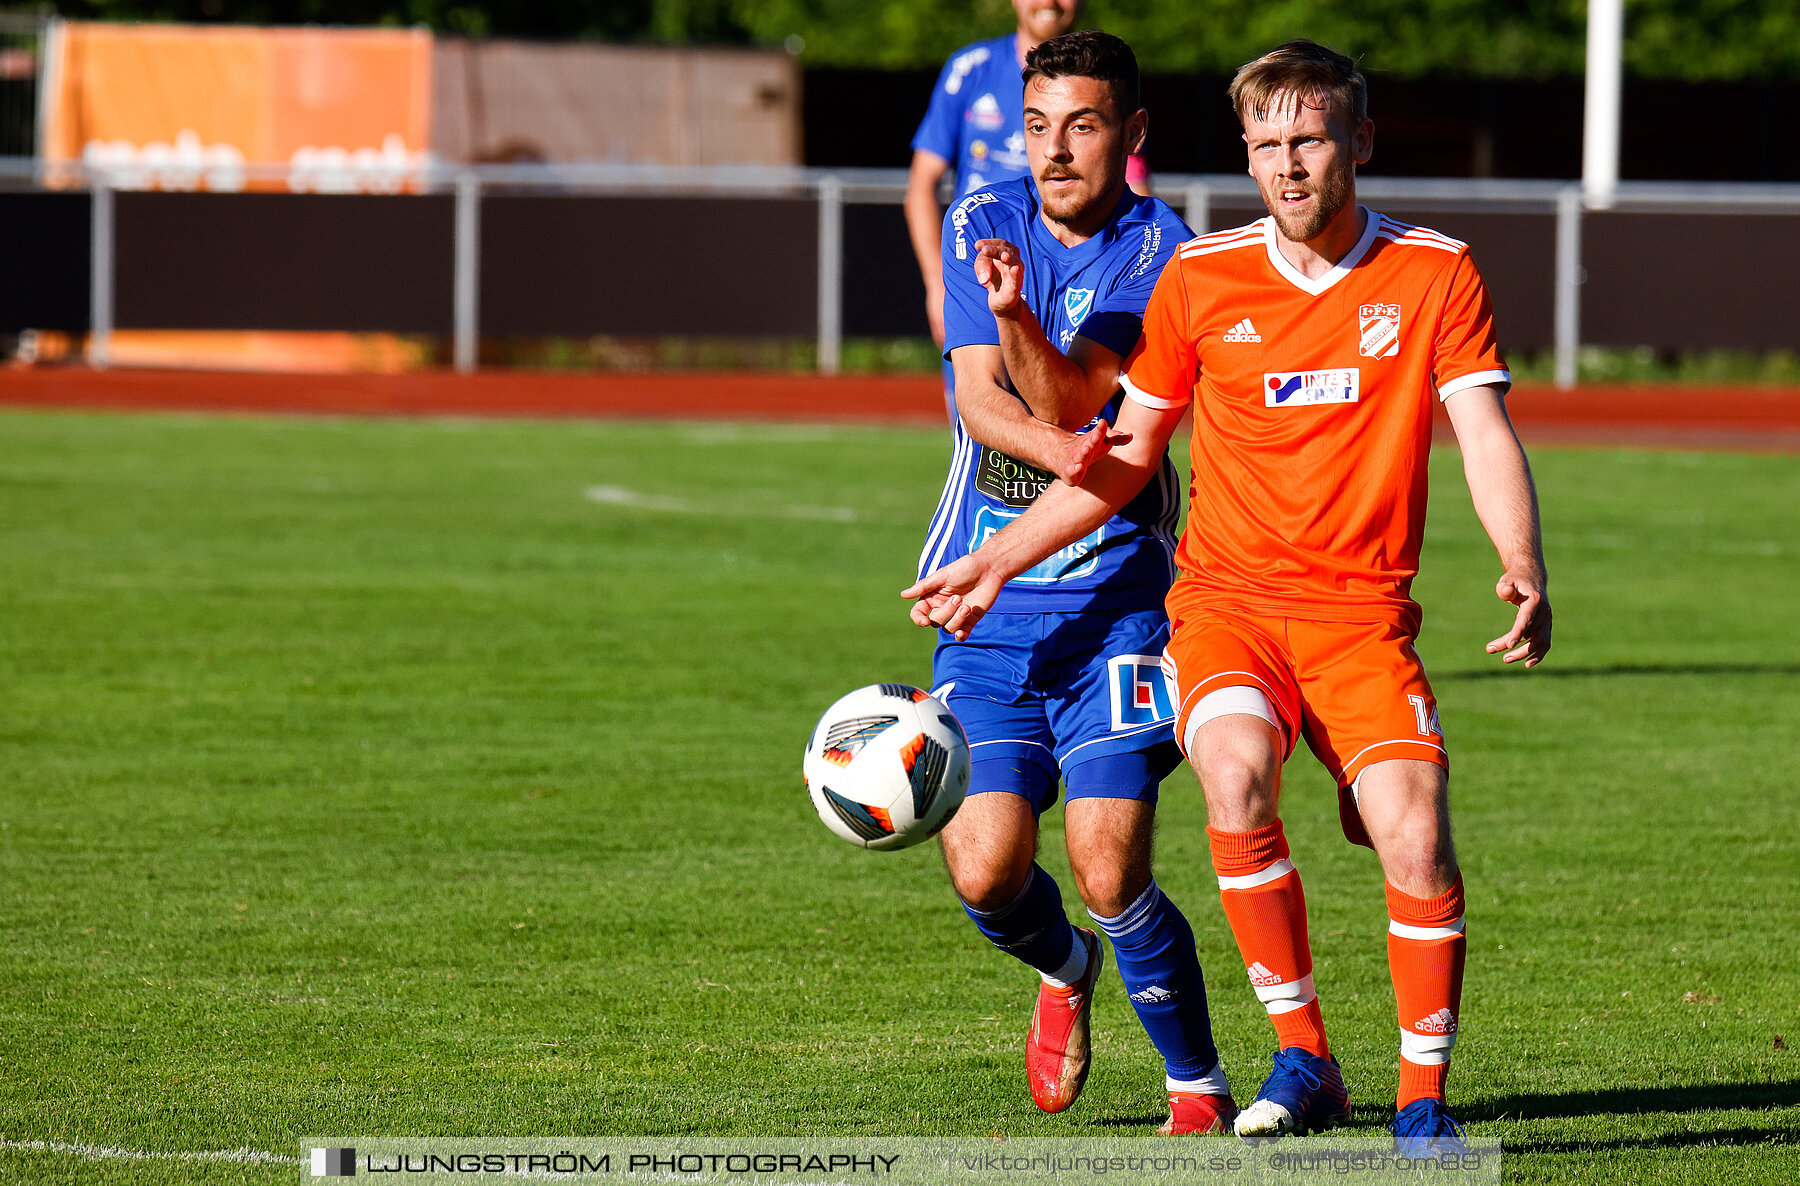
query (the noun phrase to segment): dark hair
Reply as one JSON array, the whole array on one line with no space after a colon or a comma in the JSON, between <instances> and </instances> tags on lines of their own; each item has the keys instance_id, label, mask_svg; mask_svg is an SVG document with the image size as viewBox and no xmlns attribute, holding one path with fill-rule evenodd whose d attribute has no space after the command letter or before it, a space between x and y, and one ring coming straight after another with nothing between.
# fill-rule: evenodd
<instances>
[{"instance_id":1,"label":"dark hair","mask_svg":"<svg viewBox=\"0 0 1800 1186\"><path fill-rule=\"evenodd\" d=\"M1367 117L1367 85L1352 59L1307 39L1292 40L1239 68L1227 92L1242 125L1248 116L1265 117L1276 94L1286 92L1304 100L1324 100L1346 115L1353 130Z\"/></svg>"},{"instance_id":2,"label":"dark hair","mask_svg":"<svg viewBox=\"0 0 1800 1186\"><path fill-rule=\"evenodd\" d=\"M1049 39L1027 53L1022 75L1025 84L1038 75L1050 79L1072 76L1089 78L1108 83L1120 104L1122 117L1130 118L1141 106L1139 71L1135 55L1128 44L1116 36L1097 30L1081 30Z\"/></svg>"}]
</instances>

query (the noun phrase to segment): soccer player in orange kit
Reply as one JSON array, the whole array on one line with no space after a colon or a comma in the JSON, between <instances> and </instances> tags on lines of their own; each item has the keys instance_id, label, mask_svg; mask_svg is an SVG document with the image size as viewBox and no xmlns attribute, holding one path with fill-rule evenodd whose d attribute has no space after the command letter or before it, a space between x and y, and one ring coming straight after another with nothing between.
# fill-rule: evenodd
<instances>
[{"instance_id":1,"label":"soccer player in orange kit","mask_svg":"<svg viewBox=\"0 0 1800 1186\"><path fill-rule=\"evenodd\" d=\"M1535 487L1503 402L1511 379L1498 350L1489 295L1464 243L1369 211L1355 202L1355 170L1373 151L1365 85L1350 59L1309 41L1293 41L1242 67L1230 88L1268 218L1187 242L1160 276L1122 382L1126 392L1116 426L1095 425L1087 442L1100 456L1077 487L1056 482L1026 513L976 551L910 587L913 620L966 638L1006 581L1101 522L1145 484L1185 411L1193 409L1191 508L1167 605L1174 633L1164 658L1178 707L1176 734L1203 787L1223 905L1253 985L1277 1032L1273 1071L1235 1125L1239 1136L1303 1133L1343 1122L1350 1105L1315 995L1303 892L1277 814L1282 762L1301 737L1337 780L1345 835L1376 850L1386 878L1389 959L1400 1021L1400 1074L1394 1134L1403 1152L1425 1153L1461 1139L1444 1103L1448 1059L1457 1036L1464 957L1463 887L1450 836L1446 753L1434 696L1414 647L1421 611L1409 594L1425 525L1432 400L1442 400L1458 438L1472 500L1504 566L1496 594L1518 608L1510 630L1485 648L1531 668L1550 650L1551 622Z\"/></svg>"}]
</instances>

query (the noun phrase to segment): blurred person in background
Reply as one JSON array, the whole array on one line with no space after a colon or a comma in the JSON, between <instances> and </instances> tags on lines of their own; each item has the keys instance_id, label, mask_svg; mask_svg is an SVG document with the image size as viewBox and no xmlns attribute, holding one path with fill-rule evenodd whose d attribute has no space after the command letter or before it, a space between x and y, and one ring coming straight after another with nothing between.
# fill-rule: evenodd
<instances>
[{"instance_id":1,"label":"blurred person in background","mask_svg":"<svg viewBox=\"0 0 1800 1186\"><path fill-rule=\"evenodd\" d=\"M1023 131L1024 69L1026 55L1043 42L1073 29L1083 0L1011 0L1017 16L1017 28L1001 37L969 44L952 54L940 73L926 113L914 137L904 211L925 289L927 314L933 341L941 348L944 342L941 226L944 212L937 199L943 177L954 170L954 197L959 198L985 186L1026 176L1029 172ZM1126 181L1137 193L1149 196L1149 176L1141 152L1131 156ZM953 399L954 379L947 359L943 366L947 404Z\"/></svg>"}]
</instances>

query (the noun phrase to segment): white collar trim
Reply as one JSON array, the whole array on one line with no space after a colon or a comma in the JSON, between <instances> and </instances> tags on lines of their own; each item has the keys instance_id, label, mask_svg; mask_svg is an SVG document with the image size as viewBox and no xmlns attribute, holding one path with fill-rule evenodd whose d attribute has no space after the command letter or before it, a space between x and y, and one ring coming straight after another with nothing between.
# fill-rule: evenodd
<instances>
[{"instance_id":1,"label":"white collar trim","mask_svg":"<svg viewBox=\"0 0 1800 1186\"><path fill-rule=\"evenodd\" d=\"M1277 242L1278 230L1272 215L1264 219L1265 248L1271 264L1279 274L1296 287L1313 296L1322 294L1346 276L1366 254L1375 239L1380 223L1380 217L1365 207L1358 206L1366 221L1365 229L1357 243L1329 272L1317 279L1310 278L1296 268L1282 255Z\"/></svg>"}]
</instances>

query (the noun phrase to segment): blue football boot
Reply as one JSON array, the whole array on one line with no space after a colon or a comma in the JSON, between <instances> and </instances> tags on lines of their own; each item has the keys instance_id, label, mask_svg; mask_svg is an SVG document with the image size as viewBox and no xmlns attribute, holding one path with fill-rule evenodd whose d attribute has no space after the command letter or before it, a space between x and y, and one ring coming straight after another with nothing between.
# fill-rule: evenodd
<instances>
[{"instance_id":1,"label":"blue football boot","mask_svg":"<svg viewBox=\"0 0 1800 1186\"><path fill-rule=\"evenodd\" d=\"M1441 1101L1427 1098L1414 1101L1399 1112L1389 1127L1395 1139L1396 1150L1402 1157L1436 1159L1446 1154L1459 1155L1468 1152L1463 1127L1450 1116Z\"/></svg>"},{"instance_id":2,"label":"blue football boot","mask_svg":"<svg viewBox=\"0 0 1800 1186\"><path fill-rule=\"evenodd\" d=\"M1345 1084L1335 1058L1321 1058L1299 1048L1285 1048L1274 1053L1272 1070L1253 1102L1238 1115L1233 1131L1240 1137L1275 1137L1287 1134L1300 1135L1341 1125L1351 1115Z\"/></svg>"}]
</instances>

